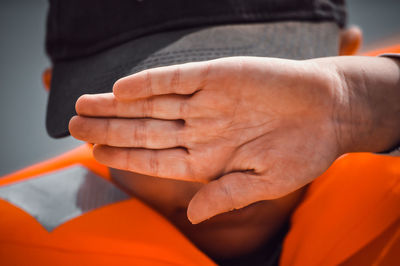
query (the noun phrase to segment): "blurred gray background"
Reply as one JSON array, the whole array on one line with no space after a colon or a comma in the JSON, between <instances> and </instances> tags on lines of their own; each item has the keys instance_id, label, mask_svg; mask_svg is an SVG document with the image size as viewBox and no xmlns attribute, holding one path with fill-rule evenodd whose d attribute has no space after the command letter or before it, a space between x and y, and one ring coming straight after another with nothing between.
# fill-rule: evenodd
<instances>
[{"instance_id":1,"label":"blurred gray background","mask_svg":"<svg viewBox=\"0 0 400 266\"><path fill-rule=\"evenodd\" d=\"M0 88L2 93L0 99L0 176L7 174L21 168L54 156L81 144L70 137L56 140L48 138L44 124L47 94L42 85L41 76L44 69L50 66L49 61L44 54L44 41L47 0L0 0ZM383 45L400 44L400 0L348 0L349 14L349 24L357 24L364 30L364 42L363 51L373 49Z\"/></svg>"}]
</instances>

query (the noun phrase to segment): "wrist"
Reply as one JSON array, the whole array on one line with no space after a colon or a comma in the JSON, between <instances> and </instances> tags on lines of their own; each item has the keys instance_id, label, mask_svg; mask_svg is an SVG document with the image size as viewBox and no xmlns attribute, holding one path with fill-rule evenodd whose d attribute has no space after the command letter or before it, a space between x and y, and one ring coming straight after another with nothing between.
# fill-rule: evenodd
<instances>
[{"instance_id":1,"label":"wrist","mask_svg":"<svg viewBox=\"0 0 400 266\"><path fill-rule=\"evenodd\" d=\"M318 60L327 77L328 87L331 97L331 103L330 118L336 139L337 148L339 155L360 150L363 142L362 139L366 132L370 131L370 117L368 105L364 98L360 97L363 93L358 92L364 88L357 88L358 91L354 90L352 85L353 83L349 76L349 73L344 70L340 59L341 58L332 57L328 58L322 58Z\"/></svg>"},{"instance_id":2,"label":"wrist","mask_svg":"<svg viewBox=\"0 0 400 266\"><path fill-rule=\"evenodd\" d=\"M400 143L400 76L399 72L400 68L398 63L386 58L352 57L336 57L331 59L332 69L337 80L334 84L334 105L332 118L338 141L341 153L354 152L378 152L386 150Z\"/></svg>"}]
</instances>

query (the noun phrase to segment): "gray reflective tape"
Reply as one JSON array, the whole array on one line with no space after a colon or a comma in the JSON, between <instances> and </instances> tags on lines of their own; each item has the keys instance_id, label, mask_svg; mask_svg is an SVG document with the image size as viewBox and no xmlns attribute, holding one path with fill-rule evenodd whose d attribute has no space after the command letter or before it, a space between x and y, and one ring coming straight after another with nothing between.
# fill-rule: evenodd
<instances>
[{"instance_id":1,"label":"gray reflective tape","mask_svg":"<svg viewBox=\"0 0 400 266\"><path fill-rule=\"evenodd\" d=\"M79 165L64 169L21 182L1 187L0 188L0 197L10 203L19 207L31 215L44 227L50 232L59 225L96 208L127 199L131 196L121 190L113 184L100 177L86 168Z\"/></svg>"}]
</instances>

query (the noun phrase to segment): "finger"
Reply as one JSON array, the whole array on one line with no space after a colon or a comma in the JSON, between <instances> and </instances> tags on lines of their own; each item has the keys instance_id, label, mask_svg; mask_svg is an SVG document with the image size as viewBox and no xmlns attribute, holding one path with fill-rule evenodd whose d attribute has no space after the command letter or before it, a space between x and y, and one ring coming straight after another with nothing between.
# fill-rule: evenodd
<instances>
[{"instance_id":1,"label":"finger","mask_svg":"<svg viewBox=\"0 0 400 266\"><path fill-rule=\"evenodd\" d=\"M201 89L204 85L212 64L209 60L204 62L199 62L176 65L157 68L146 70L123 78L119 80L114 84L113 91L114 95L119 99L127 100L131 100L150 97L158 95L173 94L177 94L190 95Z\"/></svg>"},{"instance_id":2,"label":"finger","mask_svg":"<svg viewBox=\"0 0 400 266\"><path fill-rule=\"evenodd\" d=\"M180 146L183 146L183 124L178 121L170 121L151 119L128 119L106 118L94 118L75 116L70 120L69 129L72 136L80 140L91 143L108 145L118 147L133 147L155 149L162 149Z\"/></svg>"},{"instance_id":3,"label":"finger","mask_svg":"<svg viewBox=\"0 0 400 266\"><path fill-rule=\"evenodd\" d=\"M190 100L187 96L177 95L166 95L142 99L134 101L123 101L117 100L115 96L111 93L104 93L106 94L83 95L76 101L76 111L78 115L93 117L111 117L134 118L139 118L150 117L160 119L166 119L171 120L189 118L192 113L191 109Z\"/></svg>"},{"instance_id":4,"label":"finger","mask_svg":"<svg viewBox=\"0 0 400 266\"><path fill-rule=\"evenodd\" d=\"M103 93L99 94L85 94L79 97L75 105L75 109L77 114L83 116L106 117L113 117L117 115L114 115L118 110L116 106L117 102L113 94L111 93Z\"/></svg>"},{"instance_id":5,"label":"finger","mask_svg":"<svg viewBox=\"0 0 400 266\"><path fill-rule=\"evenodd\" d=\"M199 223L216 215L236 209L242 208L252 203L265 199L266 195L263 192L263 184L258 180L256 175L242 172L237 172L228 174L205 185L196 193L189 204L187 212L188 218L193 224Z\"/></svg>"},{"instance_id":6,"label":"finger","mask_svg":"<svg viewBox=\"0 0 400 266\"><path fill-rule=\"evenodd\" d=\"M189 154L183 149L179 148L160 150L137 149L129 148L119 148L102 145L95 145L93 152L95 159L101 163L110 167L134 172L146 175L164 178L176 179L180 180L195 181L191 174L189 160Z\"/></svg>"}]
</instances>

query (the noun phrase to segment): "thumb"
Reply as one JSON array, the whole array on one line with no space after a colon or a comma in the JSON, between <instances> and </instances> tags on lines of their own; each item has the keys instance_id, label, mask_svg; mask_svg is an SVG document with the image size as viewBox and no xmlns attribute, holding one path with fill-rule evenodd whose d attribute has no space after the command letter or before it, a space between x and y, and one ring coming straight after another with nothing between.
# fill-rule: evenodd
<instances>
[{"instance_id":1,"label":"thumb","mask_svg":"<svg viewBox=\"0 0 400 266\"><path fill-rule=\"evenodd\" d=\"M200 189L193 197L189 204L187 212L188 218L193 224L197 224L218 214L219 214L244 207L252 203L263 199L262 189L265 185L261 184L262 182L257 175L243 172L235 172L226 175L207 184Z\"/></svg>"}]
</instances>

